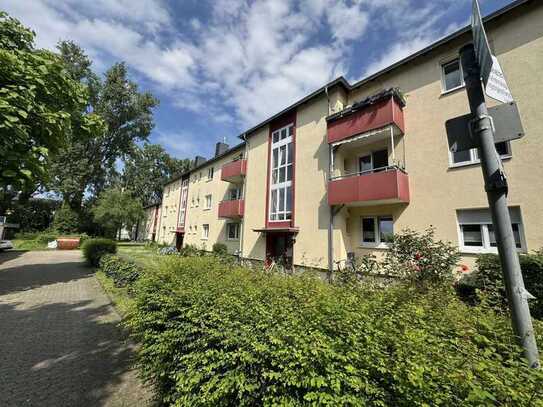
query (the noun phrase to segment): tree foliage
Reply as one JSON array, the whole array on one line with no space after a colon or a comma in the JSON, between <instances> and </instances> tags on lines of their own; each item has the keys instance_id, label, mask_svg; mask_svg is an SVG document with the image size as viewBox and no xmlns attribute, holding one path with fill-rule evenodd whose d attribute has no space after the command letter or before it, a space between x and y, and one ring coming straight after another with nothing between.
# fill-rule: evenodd
<instances>
[{"instance_id":1,"label":"tree foliage","mask_svg":"<svg viewBox=\"0 0 543 407\"><path fill-rule=\"evenodd\" d=\"M130 228L143 218L144 214L143 206L140 201L132 197L131 193L117 188L111 188L103 191L99 196L96 204L92 211L95 221L102 225L110 234L120 230L123 227Z\"/></svg>"},{"instance_id":2,"label":"tree foliage","mask_svg":"<svg viewBox=\"0 0 543 407\"><path fill-rule=\"evenodd\" d=\"M172 157L159 145L145 143L142 148L136 147L125 161L122 177L122 183L123 187L132 191L134 196L138 198L144 205L153 202L161 201L163 187L164 183L174 175L184 172L189 169L190 160L186 159L177 159Z\"/></svg>"},{"instance_id":3,"label":"tree foliage","mask_svg":"<svg viewBox=\"0 0 543 407\"><path fill-rule=\"evenodd\" d=\"M47 165L77 126L79 133L85 133L102 123L94 114L83 115L77 124L72 121L71 112L82 109L88 96L86 87L71 78L59 56L51 52L34 48L34 33L6 14L0 11L0 180L2 189L12 188L16 189L27 188L34 183L46 181L47 175Z\"/></svg>"},{"instance_id":4,"label":"tree foliage","mask_svg":"<svg viewBox=\"0 0 543 407\"><path fill-rule=\"evenodd\" d=\"M117 160L127 157L136 147L136 141L146 141L154 125L152 111L159 101L148 92L139 92L137 84L128 78L128 71L125 63L117 63L108 70L102 81L92 72L90 60L79 46L71 42L64 41L59 43L58 48L63 62L73 79L86 86L89 90L84 108L73 115L82 116L91 111L103 120L105 126L92 132L80 132L74 131L55 161L53 167L54 176L51 187L62 195L65 202L69 203L72 208L80 210L86 191L98 196L108 185L108 178L115 174L115 164Z\"/></svg>"}]
</instances>

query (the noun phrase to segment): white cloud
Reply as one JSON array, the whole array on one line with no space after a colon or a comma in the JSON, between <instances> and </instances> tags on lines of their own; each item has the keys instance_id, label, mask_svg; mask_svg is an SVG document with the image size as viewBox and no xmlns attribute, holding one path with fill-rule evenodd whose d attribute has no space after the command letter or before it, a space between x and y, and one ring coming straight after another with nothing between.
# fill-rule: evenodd
<instances>
[{"instance_id":1,"label":"white cloud","mask_svg":"<svg viewBox=\"0 0 543 407\"><path fill-rule=\"evenodd\" d=\"M248 127L277 112L346 71L352 45L363 41L368 30L388 30L392 45L373 60L364 72L378 70L421 48L443 32L436 29L437 21L455 4L455 0L427 1L422 8L417 0L217 0L210 2L212 8L209 20L188 16L182 28L173 17L174 2L168 3L164 0L97 0L91 1L69 0L0 0L1 7L37 31L38 46L53 48L59 39L71 39L83 46L100 70L121 59L164 94L168 95L175 106L207 117L216 122ZM180 143L180 150L187 150L187 144Z\"/></svg>"}]
</instances>

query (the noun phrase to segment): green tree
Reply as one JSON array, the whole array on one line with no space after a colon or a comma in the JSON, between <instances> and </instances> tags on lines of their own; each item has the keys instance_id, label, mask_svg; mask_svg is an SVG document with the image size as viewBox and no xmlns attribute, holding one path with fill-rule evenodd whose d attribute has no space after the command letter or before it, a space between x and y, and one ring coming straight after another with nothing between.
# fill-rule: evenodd
<instances>
[{"instance_id":1,"label":"green tree","mask_svg":"<svg viewBox=\"0 0 543 407\"><path fill-rule=\"evenodd\" d=\"M92 132L73 132L65 146L58 155L53 165L54 178L50 186L62 195L64 202L80 212L85 192L97 196L107 187L108 178L115 174L115 164L118 159L124 158L136 148L136 141L146 141L154 125L152 111L159 101L148 92L140 92L137 85L129 79L126 65L122 63L115 64L107 71L102 81L92 71L91 66L92 62L79 46L71 42L59 42L58 48L62 59L73 79L86 86L89 90L85 106L79 113L83 115L91 110L105 122L105 128Z\"/></svg>"},{"instance_id":2,"label":"green tree","mask_svg":"<svg viewBox=\"0 0 543 407\"><path fill-rule=\"evenodd\" d=\"M55 212L52 227L56 230L62 233L74 233L80 231L80 219L79 214L72 209L66 204L64 204Z\"/></svg>"},{"instance_id":3,"label":"green tree","mask_svg":"<svg viewBox=\"0 0 543 407\"><path fill-rule=\"evenodd\" d=\"M134 196L141 201L143 205L153 202L159 201L162 197L163 184L174 175L184 172L189 169L190 164L190 160L186 159L178 159L171 157L160 145L144 143L143 147L136 147L125 161L121 180L123 187L132 191Z\"/></svg>"},{"instance_id":4,"label":"green tree","mask_svg":"<svg viewBox=\"0 0 543 407\"><path fill-rule=\"evenodd\" d=\"M48 164L75 129L70 112L82 110L88 97L87 86L72 79L60 57L52 52L34 48L34 33L25 27L17 20L10 17L5 12L0 12L0 188L2 197L11 199L20 190L35 190L35 184L46 182ZM79 133L86 133L102 125L101 121L95 114L82 114L77 125Z\"/></svg>"},{"instance_id":5,"label":"green tree","mask_svg":"<svg viewBox=\"0 0 543 407\"><path fill-rule=\"evenodd\" d=\"M130 229L140 220L143 218L144 214L143 206L140 201L136 199L131 195L130 191L122 190L118 188L111 188L103 191L99 196L97 202L92 211L95 221L102 225L109 235L113 236L117 232L120 238L120 232L123 227Z\"/></svg>"}]
</instances>

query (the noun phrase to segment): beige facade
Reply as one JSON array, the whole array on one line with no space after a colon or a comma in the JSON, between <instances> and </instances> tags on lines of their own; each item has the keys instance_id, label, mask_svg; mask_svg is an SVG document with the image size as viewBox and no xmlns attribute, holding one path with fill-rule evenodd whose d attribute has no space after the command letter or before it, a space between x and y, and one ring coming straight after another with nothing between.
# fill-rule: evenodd
<instances>
[{"instance_id":1,"label":"beige facade","mask_svg":"<svg viewBox=\"0 0 543 407\"><path fill-rule=\"evenodd\" d=\"M178 179L166 184L164 188L163 193L161 208L157 229L157 242L170 245L175 245L176 239L176 233L178 222L181 186L181 179Z\"/></svg>"},{"instance_id":2,"label":"beige facade","mask_svg":"<svg viewBox=\"0 0 543 407\"><path fill-rule=\"evenodd\" d=\"M421 230L433 225L438 238L453 242L461 248L464 263L471 267L476 253L496 251L492 244L492 231L482 210L488 206L480 167L473 151L469 161L455 163L448 148L444 124L446 120L467 113L469 108L464 88L444 89L444 65L457 57L459 48L470 40L470 33L460 33L401 64L351 86L343 79L337 80L244 134L246 144L191 170L183 242L210 250L214 242L226 243L231 254L240 249L243 257L263 260L270 256L271 245L278 236L290 236L292 261L296 265L327 268L329 264L329 248L332 247L332 264L345 260L350 251L359 256L369 253L381 254L386 250L386 243L363 231L378 224L397 232L405 228ZM522 139L510 142L506 149L503 160L510 186L508 200L516 226L521 252L543 248L543 202L540 198L543 176L543 124L541 112L543 100L543 3L532 1L520 5L489 21L486 26L491 46L499 59L512 93L520 109L525 135ZM362 138L355 136L340 146L332 146L327 139L329 129L328 116L388 88L400 88L405 100L403 111L405 131L387 127ZM409 187L409 200L348 202L330 207L329 200L330 177L364 176L360 168L380 162L407 176ZM292 192L292 211L283 222L273 221L270 214L272 203L270 181L273 177L273 132L289 124L287 117L292 117L292 135L293 179L285 183ZM243 183L244 210L238 240L229 240L226 229L231 220L219 218L217 204L226 198L234 184L221 180L221 168L242 152L248 163ZM175 235L180 193L180 180L166 185L162 207L159 241L172 244ZM331 212L336 212L331 233L332 241L328 238ZM211 209L206 208L207 195L211 195ZM485 242L485 247L477 247L478 237ZM207 175L211 166L215 171L211 180ZM489 99L489 106L497 103Z\"/></svg>"},{"instance_id":3,"label":"beige facade","mask_svg":"<svg viewBox=\"0 0 543 407\"><path fill-rule=\"evenodd\" d=\"M244 155L246 149L242 146L231 150L227 153L208 162L191 172L188 190L186 225L185 223L183 245L189 244L211 252L213 244L218 243L225 244L229 253L234 254L240 249L241 226L242 218L235 216L231 218L219 217L219 206L221 202L241 198L243 191L243 184L228 182L221 179L221 167ZM230 237L228 233L230 227L235 227L239 230ZM230 224L239 226L228 226Z\"/></svg>"}]
</instances>

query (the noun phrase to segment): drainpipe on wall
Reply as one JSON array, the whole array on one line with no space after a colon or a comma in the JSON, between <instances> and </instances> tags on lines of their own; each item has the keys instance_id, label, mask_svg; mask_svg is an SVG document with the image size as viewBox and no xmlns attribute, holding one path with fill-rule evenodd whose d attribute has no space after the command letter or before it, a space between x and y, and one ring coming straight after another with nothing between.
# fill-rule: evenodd
<instances>
[{"instance_id":1,"label":"drainpipe on wall","mask_svg":"<svg viewBox=\"0 0 543 407\"><path fill-rule=\"evenodd\" d=\"M334 223L334 219L337 214L343 209L344 205L336 206L332 205L330 208L330 212L328 230L328 279L331 283L334 269L333 233Z\"/></svg>"}]
</instances>

